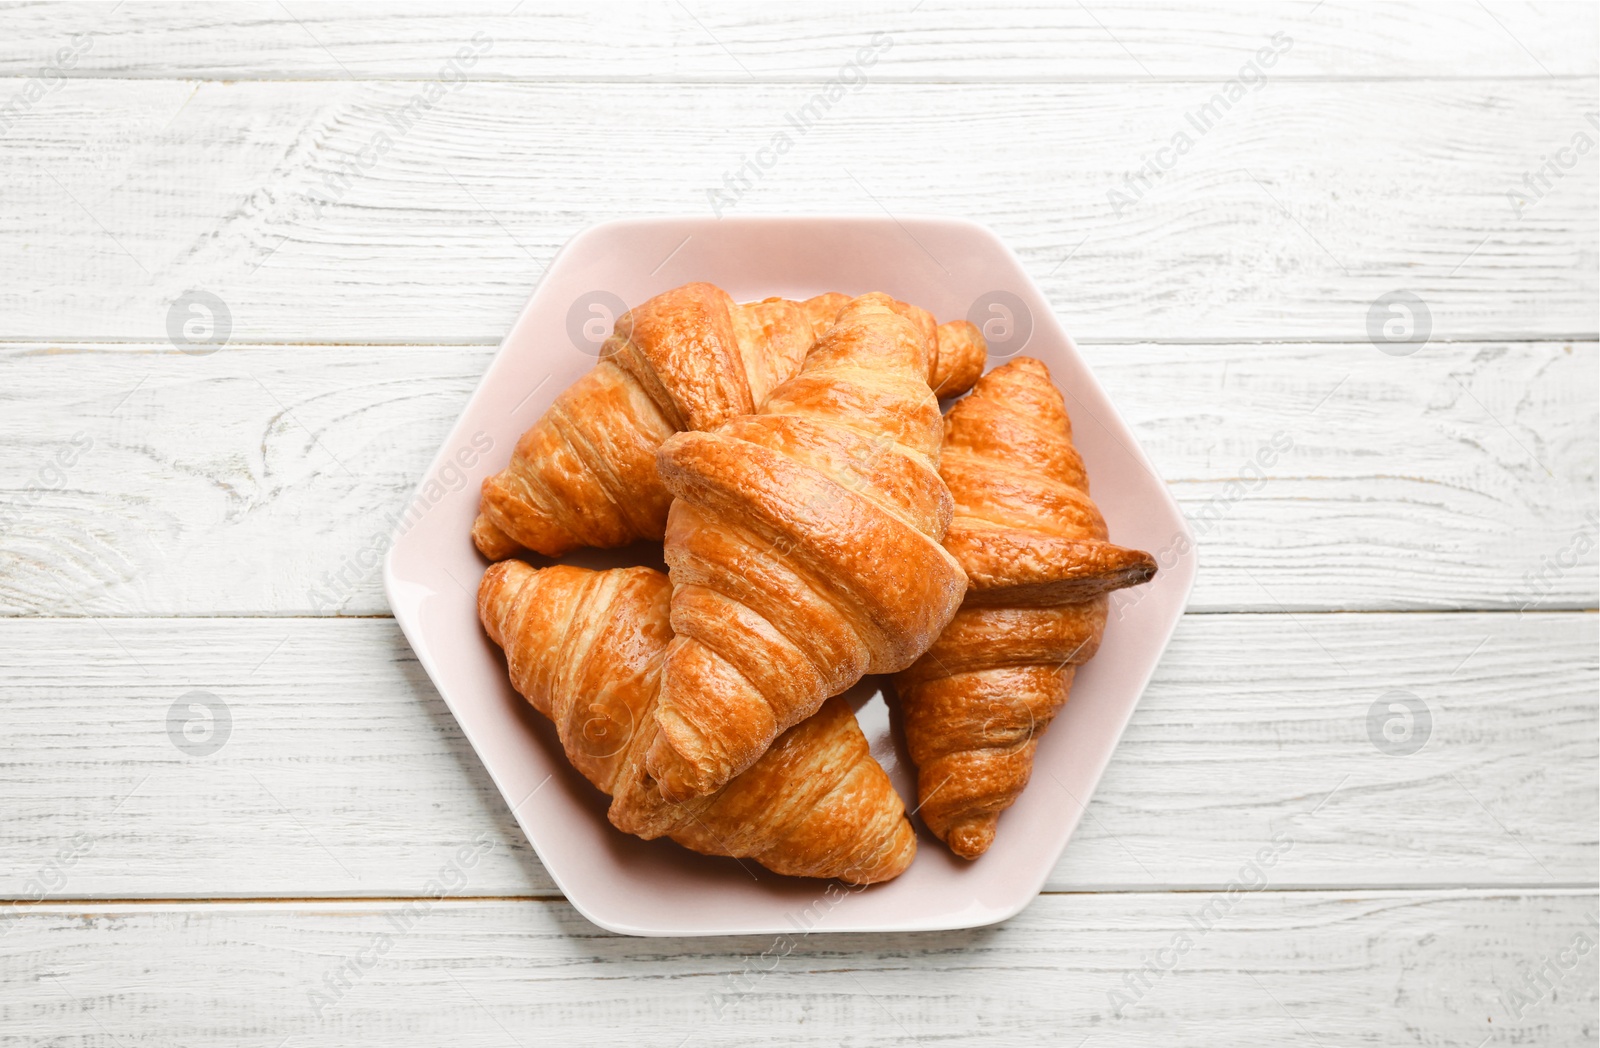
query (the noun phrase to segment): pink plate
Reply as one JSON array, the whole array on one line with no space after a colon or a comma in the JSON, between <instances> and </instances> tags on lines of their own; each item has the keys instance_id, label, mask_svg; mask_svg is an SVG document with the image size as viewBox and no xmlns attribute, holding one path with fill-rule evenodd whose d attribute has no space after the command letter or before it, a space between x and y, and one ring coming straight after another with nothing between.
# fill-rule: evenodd
<instances>
[{"instance_id":1,"label":"pink plate","mask_svg":"<svg viewBox=\"0 0 1600 1048\"><path fill-rule=\"evenodd\" d=\"M1197 570L1192 535L1176 504L1019 261L991 231L970 221L934 217L734 217L622 220L587 228L562 249L525 307L420 485L384 563L386 592L399 624L555 881L577 909L600 927L621 933L665 936L951 929L993 924L1017 913L1039 892L1066 845L1184 609ZM960 861L923 830L914 866L894 882L865 889L779 876L750 863L694 855L667 841L645 842L614 831L604 819L605 801L565 761L552 730L509 686L502 657L478 625L474 593L485 564L468 539L482 478L504 466L517 439L566 387L594 364L598 347L618 309L694 279L717 283L741 301L779 295L799 299L825 291L883 291L931 310L940 321L968 316L986 329L991 366L1022 353L1044 360L1066 397L1076 440L1114 542L1156 552L1162 569L1152 584L1119 594L1098 656L1078 672L1069 702L1040 744L1032 787L1002 817L994 847L976 862ZM914 805L913 776L876 678L850 693L863 728L909 806ZM659 546L569 557L591 567L660 562Z\"/></svg>"}]
</instances>

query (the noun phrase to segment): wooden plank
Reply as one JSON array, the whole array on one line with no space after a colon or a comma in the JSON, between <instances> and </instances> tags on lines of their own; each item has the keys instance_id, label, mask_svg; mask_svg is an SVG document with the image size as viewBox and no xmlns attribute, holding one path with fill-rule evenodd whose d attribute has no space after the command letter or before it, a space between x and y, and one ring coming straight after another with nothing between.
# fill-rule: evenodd
<instances>
[{"instance_id":1,"label":"wooden plank","mask_svg":"<svg viewBox=\"0 0 1600 1048\"><path fill-rule=\"evenodd\" d=\"M855 936L806 935L658 940L603 935L560 902L444 900L418 915L404 932L399 903L44 906L24 911L0 950L1 1015L15 1044L171 1043L236 1046L444 1043L602 1045L641 1043L744 1045L768 1035L794 1045L962 1043L1071 1045L1086 1040L1138 1045L1473 1045L1486 1041L1561 1047L1591 1044L1596 997L1595 896L1585 893L1261 892L1233 896L1162 894L1046 896L1004 926L965 932ZM1554 992L1524 982L1543 966Z\"/></svg>"},{"instance_id":2,"label":"wooden plank","mask_svg":"<svg viewBox=\"0 0 1600 1048\"><path fill-rule=\"evenodd\" d=\"M473 895L550 894L552 886L393 622L373 619L12 620L0 621L0 701L11 754L0 773L0 895L70 898L411 895L460 846L484 834L496 847L474 874ZM1283 833L1293 846L1273 876L1277 888L1593 884L1596 857L1596 615L1560 613L1192 616L1184 620L1077 834L1048 883L1053 890L1212 889L1231 880L1251 854ZM197 690L228 708L219 750L196 755L174 741L167 717L181 699L179 722L190 721ZM1388 702L1420 702L1411 723L1422 750L1401 757L1380 732L1403 733ZM60 850L85 847L60 884L50 871Z\"/></svg>"},{"instance_id":3,"label":"wooden plank","mask_svg":"<svg viewBox=\"0 0 1600 1048\"><path fill-rule=\"evenodd\" d=\"M1269 82L1217 117L1196 116L1216 95L1215 83L1045 84L868 84L799 131L789 120L815 93L800 84L473 84L409 111L424 83L72 80L16 117L0 154L0 225L15 248L0 255L7 339L166 340L172 304L191 288L211 292L227 306L235 342L495 343L561 244L597 219L657 214L954 213L988 223L1017 251L1078 338L1103 341L1366 340L1373 302L1399 289L1422 298L1434 340L1594 337L1600 305L1594 237L1599 164L1572 151L1536 193L1523 183L1580 134L1595 138L1593 81L1543 78L1447 82ZM792 143L767 169L750 164L782 134ZM693 279L668 259L662 281Z\"/></svg>"},{"instance_id":4,"label":"wooden plank","mask_svg":"<svg viewBox=\"0 0 1600 1048\"><path fill-rule=\"evenodd\" d=\"M1284 74L1309 77L1532 76L1594 75L1595 12L1584 5L1530 4L1457 5L1389 4L1352 7L1253 3L1222 5L1097 3L1091 6L1008 3L976 7L930 0L912 7L889 3L602 5L578 13L568 5L456 3L386 5L380 14L352 4L238 4L214 11L170 3L81 8L62 4L20 5L4 12L7 31L0 43L0 76L31 76L48 63L64 37L92 32L94 41L66 70L71 76L243 79L424 79L438 77L461 47L484 54L459 70L472 79L575 79L764 82L832 77L880 32L893 44L867 71L873 79L949 81L1232 78L1276 32L1294 41L1295 66Z\"/></svg>"},{"instance_id":5,"label":"wooden plank","mask_svg":"<svg viewBox=\"0 0 1600 1048\"><path fill-rule=\"evenodd\" d=\"M1600 350L1592 343L1432 345L1410 357L1391 357L1365 345L1088 346L1091 363L1195 524L1202 568L1190 608L1201 610L1580 608L1596 604L1596 443L1600 422ZM0 445L11 450L0 462L0 613L32 615L387 614L377 564L388 543L391 514L408 499L488 362L490 349L239 345L199 358L163 346L35 345L0 347Z\"/></svg>"}]
</instances>

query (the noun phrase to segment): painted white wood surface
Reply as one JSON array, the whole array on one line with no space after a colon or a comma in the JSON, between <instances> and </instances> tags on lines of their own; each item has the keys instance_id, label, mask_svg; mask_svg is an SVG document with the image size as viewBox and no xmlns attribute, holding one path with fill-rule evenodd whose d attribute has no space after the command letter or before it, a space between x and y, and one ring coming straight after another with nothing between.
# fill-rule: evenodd
<instances>
[{"instance_id":1,"label":"painted white wood surface","mask_svg":"<svg viewBox=\"0 0 1600 1048\"><path fill-rule=\"evenodd\" d=\"M1591 884L1597 858L1596 615L1514 614L1190 615L1182 624L1078 832L1049 882L1050 890L1199 890L1225 885L1262 843L1287 832L1295 848L1273 877L1277 887L1550 886ZM376 619L14 620L0 629L0 707L7 711L9 758L0 776L0 896L24 897L41 876L39 860L80 839L89 847L53 895L111 898L410 894L463 843L484 832L501 846L474 877L474 895L550 894L552 886L393 621ZM216 754L189 757L168 738L168 708L195 689L226 703L232 721ZM1369 711L1396 691L1417 697L1432 711L1421 751L1400 757L1380 751L1369 732ZM574 795L600 801L574 776ZM1029 788L1061 792L1060 787L1043 778Z\"/></svg>"},{"instance_id":2,"label":"painted white wood surface","mask_svg":"<svg viewBox=\"0 0 1600 1048\"><path fill-rule=\"evenodd\" d=\"M1577 935L1597 940L1596 464L1599 150L1561 167L1551 157L1593 127L1600 62L1592 4L1252 4L669 4L566 8L507 3L0 6L0 734L0 899L0 1030L21 1044L665 1043L785 1043L1594 1045L1595 951L1565 967ZM629 940L598 932L560 900L391 620L371 571L385 509L403 499L560 243L593 220L710 210L713 190L881 32L890 45L844 97L732 206L732 212L954 212L991 224L1038 279L1191 516L1209 515L1192 615L1184 623L1045 896L997 929L907 936L801 936L775 961L772 940ZM313 1000L473 838L493 843L464 884L318 1015ZM1294 841L1284 861L1147 991L1129 989L1273 833ZM212 357L183 356L165 344L169 303L195 286L226 300L233 343ZM223 699L235 720L222 750L189 758L166 735L166 709L193 688ZM1368 344L1370 302L1403 287L1428 303L1432 343L1395 358ZM1394 690L1418 696L1434 716L1427 746L1407 758L1382 754L1369 738L1368 710ZM373 163L362 153L463 45L482 48L465 77ZM1293 46L1205 135L1187 121L1280 32ZM1295 442L1263 483L1217 509L1258 447L1281 431ZM1195 144L1143 193L1125 181L1182 130ZM336 619L308 590L343 571ZM53 56L86 41L70 70Z\"/></svg>"},{"instance_id":3,"label":"painted white wood surface","mask_svg":"<svg viewBox=\"0 0 1600 1048\"><path fill-rule=\"evenodd\" d=\"M634 939L599 934L563 903L456 900L437 902L402 934L392 918L401 903L110 906L33 908L15 923L0 950L36 973L0 1002L7 1034L42 1043L276 1047L360 1044L747 1045L768 1035L786 1045L1118 1045L1471 1046L1483 1044L1578 1046L1593 1043L1596 949L1579 957L1573 943L1597 935L1593 894L1560 892L1279 892L1241 893L1218 921L1200 915L1225 901L1213 894L1046 895L1005 926L937 935ZM1555 988L1524 1004L1509 994L1547 962ZM1183 934L1192 944L1180 955L1172 945Z\"/></svg>"},{"instance_id":4,"label":"painted white wood surface","mask_svg":"<svg viewBox=\"0 0 1600 1048\"><path fill-rule=\"evenodd\" d=\"M1482 343L1430 345L1409 358L1391 356L1360 345L1085 346L1098 375L1196 525L1203 568L1190 607L1195 610L1581 608L1596 602L1596 493L1600 358L1594 343ZM0 442L10 449L0 472L0 612L25 615L388 614L377 566L393 511L407 500L494 351L467 347L233 346L201 358L158 345L0 345ZM1252 463L1275 440L1293 446L1265 468ZM49 464L63 455L74 464L56 473Z\"/></svg>"},{"instance_id":5,"label":"painted white wood surface","mask_svg":"<svg viewBox=\"0 0 1600 1048\"><path fill-rule=\"evenodd\" d=\"M1372 301L1399 288L1421 296L1434 339L1594 338L1597 312L1595 228L1598 149L1580 158L1538 198L1516 207L1507 195L1578 132L1599 136L1593 78L1264 83L1201 135L1188 120L1222 86L1214 83L870 84L845 96L802 134L787 121L813 94L798 84L470 83L413 120L402 112L426 83L72 80L19 115L0 149L0 219L14 247L0 255L0 298L10 339L165 340L170 303L189 289L206 289L227 303L234 339L273 342L498 342L559 245L597 219L660 213L712 214L709 194L790 131L792 142L721 213L957 213L991 225L1019 254L1075 337L1091 341L1366 340ZM1140 190L1127 182L1148 164L1170 164ZM665 263L662 286L694 277ZM1195 139L1187 154L1172 146L1180 132Z\"/></svg>"},{"instance_id":6,"label":"painted white wood surface","mask_svg":"<svg viewBox=\"0 0 1600 1048\"><path fill-rule=\"evenodd\" d=\"M603 4L581 10L526 0L520 3L387 4L381 12L353 3L240 3L223 19L206 8L173 3L104 4L73 26L94 34L93 43L73 65L76 76L241 79L426 79L436 77L457 51L486 36L493 46L463 71L468 79L719 81L739 82L831 79L863 43L882 31L894 44L870 70L875 79L943 81L1229 79L1277 32L1293 38L1301 62L1292 74L1304 77L1537 77L1594 75L1600 66L1593 49L1573 45L1596 34L1593 10L1562 11L1557 5L1496 2L1488 5L1245 3L1230 6L1225 15L1195 4L1102 2L1090 4L887 2ZM59 3L9 5L5 17L13 32L0 42L0 75L33 75L71 30L63 28ZM217 44L225 20L226 47Z\"/></svg>"}]
</instances>

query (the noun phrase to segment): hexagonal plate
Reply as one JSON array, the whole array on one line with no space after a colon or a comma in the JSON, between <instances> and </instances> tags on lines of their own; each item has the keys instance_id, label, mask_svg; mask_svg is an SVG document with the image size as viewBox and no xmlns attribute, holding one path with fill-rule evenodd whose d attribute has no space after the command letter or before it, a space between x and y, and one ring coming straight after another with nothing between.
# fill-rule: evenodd
<instances>
[{"instance_id":1,"label":"hexagonal plate","mask_svg":"<svg viewBox=\"0 0 1600 1048\"><path fill-rule=\"evenodd\" d=\"M967 221L933 216L627 219L587 228L564 247L533 294L421 484L385 561L385 587L397 620L553 878L579 912L606 929L640 936L949 929L991 924L1019 912L1041 889L1075 827L1184 608L1196 571L1193 538L1179 509L1019 261L990 230ZM754 863L697 856L666 840L646 842L618 833L605 821L605 799L567 765L552 728L510 688L501 654L478 626L474 591L485 564L468 540L482 478L504 466L517 439L567 386L591 366L614 302L634 304L689 280L711 280L742 301L778 295L799 299L828 290L885 292L927 308L942 321L976 313L994 342L990 366L1023 352L1043 360L1066 397L1077 443L1114 541L1157 553L1162 569L1152 584L1119 594L1098 655L1077 673L1069 702L1042 741L1031 786L1002 817L994 847L976 862L961 861L923 830L914 866L895 882L860 890L772 874ZM915 805L914 779L875 678L850 693L861 724L909 806ZM658 545L567 558L596 568L642 562L661 567Z\"/></svg>"}]
</instances>

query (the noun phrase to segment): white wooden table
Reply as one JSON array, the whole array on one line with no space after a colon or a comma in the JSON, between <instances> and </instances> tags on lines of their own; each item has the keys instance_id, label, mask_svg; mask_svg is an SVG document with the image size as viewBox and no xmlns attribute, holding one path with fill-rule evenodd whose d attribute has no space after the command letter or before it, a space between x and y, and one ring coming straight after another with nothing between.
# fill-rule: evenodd
<instances>
[{"instance_id":1,"label":"white wooden table","mask_svg":"<svg viewBox=\"0 0 1600 1048\"><path fill-rule=\"evenodd\" d=\"M1600 143L1596 8L1586 5L997 6L975 11L944 3L618 7L582 12L507 1L490 5L27 5L0 9L0 809L0 990L0 1037L19 1045L659 1044L1013 1044L1594 1045L1597 914L1597 177ZM1201 576L1187 616L1082 824L1040 900L1002 927L942 934L806 938L778 961L760 939L642 940L602 934L563 903L389 617L375 568L387 527L556 248L588 223L620 215L710 212L713 192L872 41L888 50L775 164L720 206L740 213L953 212L991 224L1025 259L1202 533ZM225 306L227 346L207 355L179 352L168 333L197 289ZM473 840L488 853L381 954L373 944ZM1421 343L1373 342L1374 301L1408 290ZM1275 839L1291 845L1259 891L1227 894L1255 852ZM216 702L208 746L168 711ZM1250 465L1262 446L1292 443L1264 472Z\"/></svg>"}]
</instances>

